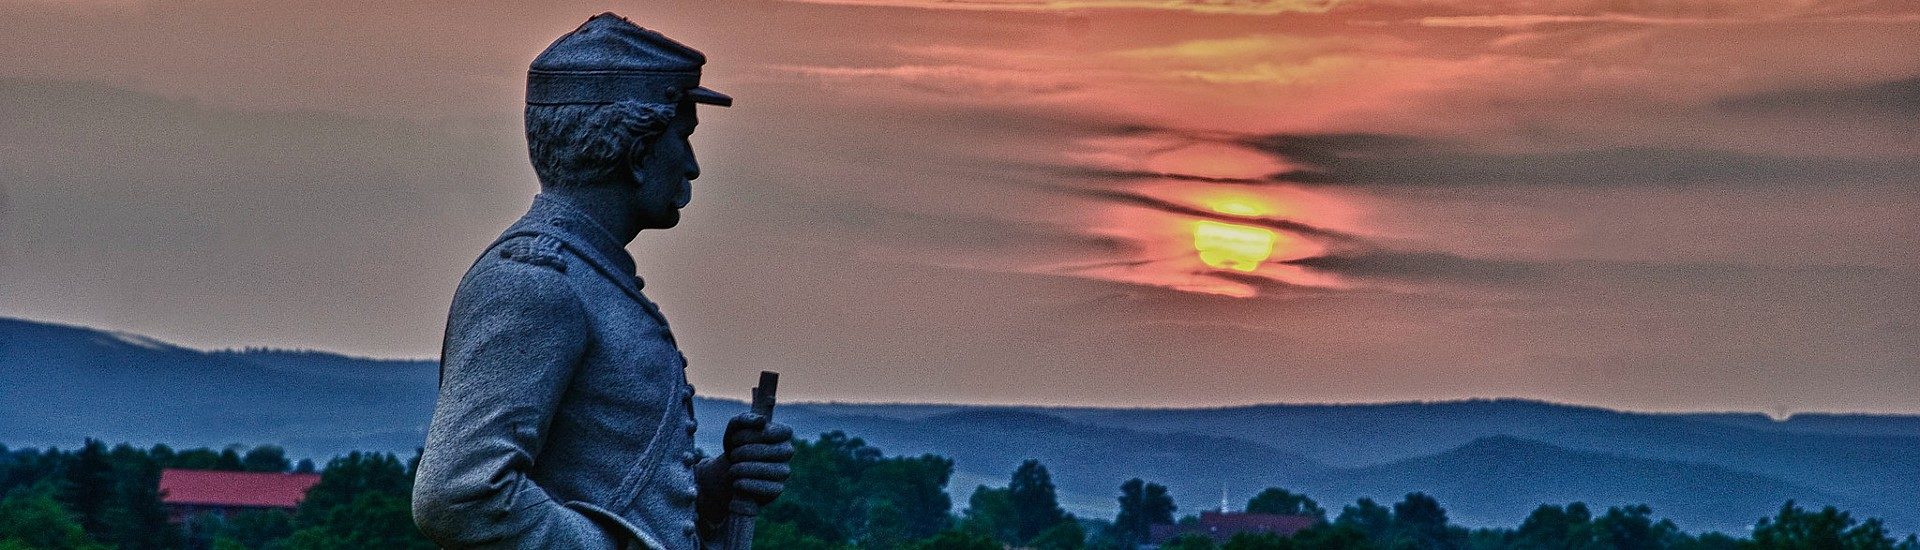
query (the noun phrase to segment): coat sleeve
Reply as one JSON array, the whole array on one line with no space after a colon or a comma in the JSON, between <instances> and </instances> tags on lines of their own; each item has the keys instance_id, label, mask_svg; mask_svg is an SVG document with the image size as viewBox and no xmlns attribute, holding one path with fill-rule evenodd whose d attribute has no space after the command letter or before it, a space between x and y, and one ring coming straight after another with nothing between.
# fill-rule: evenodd
<instances>
[{"instance_id":1,"label":"coat sleeve","mask_svg":"<svg viewBox=\"0 0 1920 550\"><path fill-rule=\"evenodd\" d=\"M441 386L415 483L412 503L415 522L432 541L447 548L616 548L618 543L597 522L557 502L528 476L542 447L557 406L584 351L588 331L584 308L561 273L549 267L507 260L482 265L455 295L443 349Z\"/></svg>"}]
</instances>

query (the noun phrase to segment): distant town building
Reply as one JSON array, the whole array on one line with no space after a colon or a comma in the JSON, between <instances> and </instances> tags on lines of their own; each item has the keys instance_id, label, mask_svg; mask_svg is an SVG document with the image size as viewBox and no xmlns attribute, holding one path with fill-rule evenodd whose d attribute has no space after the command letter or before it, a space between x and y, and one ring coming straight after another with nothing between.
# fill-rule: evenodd
<instances>
[{"instance_id":1,"label":"distant town building","mask_svg":"<svg viewBox=\"0 0 1920 550\"><path fill-rule=\"evenodd\" d=\"M1152 525L1149 540L1150 544L1159 545L1181 535L1196 534L1210 538L1216 543L1224 543L1239 533L1270 533L1282 536L1290 536L1316 523L1318 519L1311 516L1209 511L1201 511L1197 521L1179 525Z\"/></svg>"},{"instance_id":2,"label":"distant town building","mask_svg":"<svg viewBox=\"0 0 1920 550\"><path fill-rule=\"evenodd\" d=\"M170 522L179 523L204 515L213 515L224 519L238 512L250 510L281 510L292 512L308 490L319 482L321 475L312 473L243 472L203 470L163 469L158 486Z\"/></svg>"}]
</instances>

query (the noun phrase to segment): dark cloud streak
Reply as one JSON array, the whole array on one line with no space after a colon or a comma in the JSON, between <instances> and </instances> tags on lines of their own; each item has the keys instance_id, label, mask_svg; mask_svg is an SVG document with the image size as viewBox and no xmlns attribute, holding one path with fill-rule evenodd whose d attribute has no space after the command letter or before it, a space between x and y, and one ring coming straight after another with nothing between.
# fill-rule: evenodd
<instances>
[{"instance_id":1,"label":"dark cloud streak","mask_svg":"<svg viewBox=\"0 0 1920 550\"><path fill-rule=\"evenodd\" d=\"M1374 250L1333 254L1293 260L1284 263L1345 276L1421 283L1436 282L1505 285L1541 282L1549 277L1552 267L1543 263L1469 258L1447 253Z\"/></svg>"},{"instance_id":2,"label":"dark cloud streak","mask_svg":"<svg viewBox=\"0 0 1920 550\"><path fill-rule=\"evenodd\" d=\"M1794 156L1699 148L1621 147L1565 151L1489 152L1457 140L1372 133L1284 134L1214 138L1161 129L1156 132L1201 141L1219 140L1246 147L1297 168L1261 177L1222 177L1143 170L1077 166L1047 166L1039 169L1066 177L1102 181L1166 180L1235 185L1290 185L1382 187L1457 186L1571 186L1605 188L1709 186L1797 186L1818 182L1835 184L1904 182L1920 170L1920 158L1892 157L1854 158L1810 155ZM1810 108L1816 105L1852 105L1859 109L1906 109L1905 115L1920 114L1920 78L1839 93L1855 101L1818 100L1813 96L1780 96L1760 102L1779 109ZM1127 136L1156 131L1122 127L1107 135Z\"/></svg>"},{"instance_id":3,"label":"dark cloud streak","mask_svg":"<svg viewBox=\"0 0 1920 550\"><path fill-rule=\"evenodd\" d=\"M1904 181L1920 169L1920 158L1871 159L1768 155L1716 150L1649 147L1626 147L1560 152L1486 153L1455 141L1382 134L1280 134L1245 139L1242 144L1304 167L1270 176L1271 181L1323 185L1404 186L1441 185L1562 185L1604 187L1711 185L1796 185L1822 181Z\"/></svg>"},{"instance_id":4,"label":"dark cloud streak","mask_svg":"<svg viewBox=\"0 0 1920 550\"><path fill-rule=\"evenodd\" d=\"M1364 242L1363 238L1355 235L1294 220L1279 218L1253 218L1220 213L1143 194L1116 190L1092 189L1056 186L1054 190L1064 193L1147 208L1173 214L1190 216L1224 222L1255 226L1324 239L1338 244L1355 244Z\"/></svg>"},{"instance_id":5,"label":"dark cloud streak","mask_svg":"<svg viewBox=\"0 0 1920 550\"><path fill-rule=\"evenodd\" d=\"M1248 185L1261 185L1273 183L1271 179L1218 177L1138 170L1120 170L1093 168L1054 168L1049 171L1072 177L1121 181L1148 179L1164 179L1191 182Z\"/></svg>"},{"instance_id":6,"label":"dark cloud streak","mask_svg":"<svg viewBox=\"0 0 1920 550\"><path fill-rule=\"evenodd\" d=\"M1849 87L1781 90L1730 97L1716 103L1717 108L1730 113L1770 115L1774 114L1808 116L1862 115L1869 116L1920 116L1920 77L1902 79ZM1905 127L1914 128L1909 118Z\"/></svg>"}]
</instances>

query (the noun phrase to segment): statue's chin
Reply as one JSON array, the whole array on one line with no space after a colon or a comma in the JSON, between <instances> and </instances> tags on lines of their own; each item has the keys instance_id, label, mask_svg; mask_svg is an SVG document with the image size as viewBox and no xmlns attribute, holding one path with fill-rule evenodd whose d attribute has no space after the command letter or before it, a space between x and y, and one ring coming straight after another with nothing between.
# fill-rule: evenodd
<instances>
[{"instance_id":1,"label":"statue's chin","mask_svg":"<svg viewBox=\"0 0 1920 550\"><path fill-rule=\"evenodd\" d=\"M665 229L675 227L680 220L680 214L677 209L671 210L662 215L654 217L646 226L655 229Z\"/></svg>"}]
</instances>

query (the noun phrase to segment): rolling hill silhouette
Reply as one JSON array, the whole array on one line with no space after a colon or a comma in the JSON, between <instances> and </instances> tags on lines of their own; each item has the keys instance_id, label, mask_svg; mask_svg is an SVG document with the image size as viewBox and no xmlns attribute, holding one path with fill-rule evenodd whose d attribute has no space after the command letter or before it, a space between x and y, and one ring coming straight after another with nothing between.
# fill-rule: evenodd
<instances>
[{"instance_id":1,"label":"rolling hill silhouette","mask_svg":"<svg viewBox=\"0 0 1920 550\"><path fill-rule=\"evenodd\" d=\"M1415 490L1436 495L1460 524L1513 526L1540 503L1647 504L1688 530L1740 530L1787 500L1840 506L1859 516L1883 517L1900 534L1920 528L1920 512L1902 503L1920 484L1920 415L1810 415L1778 421L1754 413L1649 414L1523 400L1503 399L1354 405L1270 405L1199 409L1147 409L807 403L782 404L780 418L805 436L840 429L892 454L936 453L957 461L951 490L961 504L976 484L1002 485L1020 461L1035 457L1047 465L1070 512L1111 517L1120 482L1137 476L1167 485L1185 514L1217 506L1223 489L1238 506L1263 487L1280 486L1312 495L1333 512L1362 495L1387 503ZM437 371L434 361L373 360L312 351L262 350L202 351L117 332L0 317L0 444L75 447L86 437L180 447L275 443L297 457L323 458L353 449L411 454L421 441L436 389ZM695 405L702 426L716 427L746 406L736 401L700 398ZM701 430L700 443L714 448L719 430Z\"/></svg>"}]
</instances>

